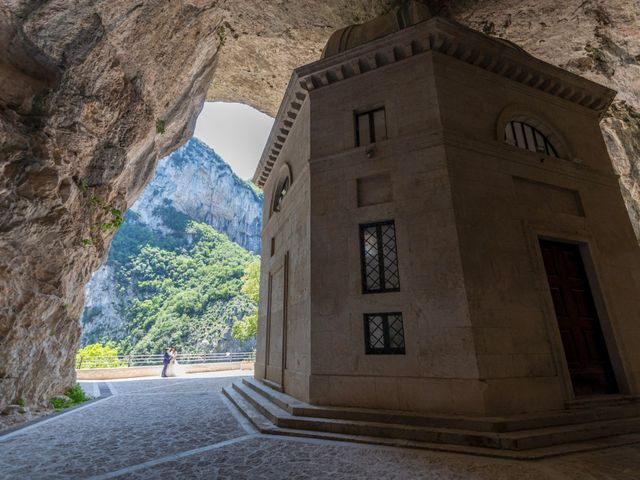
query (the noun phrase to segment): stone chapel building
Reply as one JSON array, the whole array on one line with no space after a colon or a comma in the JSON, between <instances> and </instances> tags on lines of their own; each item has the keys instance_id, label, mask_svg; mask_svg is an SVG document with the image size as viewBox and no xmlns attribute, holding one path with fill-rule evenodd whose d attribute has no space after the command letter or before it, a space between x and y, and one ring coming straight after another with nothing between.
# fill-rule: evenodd
<instances>
[{"instance_id":1,"label":"stone chapel building","mask_svg":"<svg viewBox=\"0 0 640 480\"><path fill-rule=\"evenodd\" d=\"M488 417L563 410L586 399L631 399L640 393L640 253L598 123L616 92L537 59L510 42L482 34L442 18L430 18L422 4L407 2L398 10L368 23L337 31L328 42L321 60L295 69L253 181L265 191L261 286L255 379L305 405L380 409L419 413Z\"/></svg>"}]
</instances>

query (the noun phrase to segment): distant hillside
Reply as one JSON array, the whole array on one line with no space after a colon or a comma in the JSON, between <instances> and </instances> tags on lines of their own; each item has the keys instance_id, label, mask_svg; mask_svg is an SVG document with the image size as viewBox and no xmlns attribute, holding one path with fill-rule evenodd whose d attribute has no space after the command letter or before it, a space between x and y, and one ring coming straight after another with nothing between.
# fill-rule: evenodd
<instances>
[{"instance_id":1,"label":"distant hillside","mask_svg":"<svg viewBox=\"0 0 640 480\"><path fill-rule=\"evenodd\" d=\"M98 342L115 341L123 351L133 353L158 353L167 342L176 345L182 352L247 350L253 347L252 342L240 343L230 338L230 328L235 321L250 313L255 305L240 290L244 270L249 263L256 261L260 243L262 195L253 185L238 178L224 161L202 142L193 139L182 148L160 161L156 174L140 198L126 214L124 223L114 238L108 259L94 275L85 290L86 299L82 322L82 345Z\"/></svg>"}]
</instances>

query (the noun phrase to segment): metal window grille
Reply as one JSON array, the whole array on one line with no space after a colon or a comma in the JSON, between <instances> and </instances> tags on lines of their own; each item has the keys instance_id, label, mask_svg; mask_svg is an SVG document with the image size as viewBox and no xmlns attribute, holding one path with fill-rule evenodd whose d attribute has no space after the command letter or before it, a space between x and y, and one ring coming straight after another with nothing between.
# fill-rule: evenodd
<instances>
[{"instance_id":1,"label":"metal window grille","mask_svg":"<svg viewBox=\"0 0 640 480\"><path fill-rule=\"evenodd\" d=\"M373 110L355 114L356 142L356 146L364 146L386 139L386 119L384 106Z\"/></svg>"},{"instance_id":2,"label":"metal window grille","mask_svg":"<svg viewBox=\"0 0 640 480\"><path fill-rule=\"evenodd\" d=\"M550 156L558 157L556 149L546 136L536 128L524 122L516 121L510 121L505 128L505 142L516 146L520 148L529 150L538 153L543 153Z\"/></svg>"},{"instance_id":3,"label":"metal window grille","mask_svg":"<svg viewBox=\"0 0 640 480\"><path fill-rule=\"evenodd\" d=\"M388 313L364 314L365 348L366 354L405 354L405 346L402 314L399 312Z\"/></svg>"},{"instance_id":4,"label":"metal window grille","mask_svg":"<svg viewBox=\"0 0 640 480\"><path fill-rule=\"evenodd\" d=\"M287 177L279 184L279 188L276 191L274 202L273 211L278 213L281 209L283 200L286 195L289 188L289 177Z\"/></svg>"},{"instance_id":5,"label":"metal window grille","mask_svg":"<svg viewBox=\"0 0 640 480\"><path fill-rule=\"evenodd\" d=\"M386 221L377 223L360 225L361 260L362 268L362 283L363 293L378 293L398 291L400 287L396 240L395 225L393 221Z\"/></svg>"}]
</instances>

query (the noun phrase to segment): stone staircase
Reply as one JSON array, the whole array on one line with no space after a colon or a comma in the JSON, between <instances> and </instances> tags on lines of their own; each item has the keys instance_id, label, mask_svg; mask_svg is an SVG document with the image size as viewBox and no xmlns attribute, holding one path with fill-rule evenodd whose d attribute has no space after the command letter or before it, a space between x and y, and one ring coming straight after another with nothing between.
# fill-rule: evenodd
<instances>
[{"instance_id":1,"label":"stone staircase","mask_svg":"<svg viewBox=\"0 0 640 480\"><path fill-rule=\"evenodd\" d=\"M253 424L262 433L405 447L428 449L520 459L535 459L640 442L640 398L620 396L574 402L565 410L550 413L489 418L419 414L403 412L356 408L324 407L307 404L275 390L254 379L246 378L223 389L224 394Z\"/></svg>"}]
</instances>

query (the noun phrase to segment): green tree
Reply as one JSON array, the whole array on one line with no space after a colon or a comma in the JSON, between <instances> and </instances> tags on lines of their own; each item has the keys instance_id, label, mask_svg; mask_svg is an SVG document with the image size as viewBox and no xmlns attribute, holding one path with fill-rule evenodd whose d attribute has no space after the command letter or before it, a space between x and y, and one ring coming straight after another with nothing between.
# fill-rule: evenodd
<instances>
[{"instance_id":1,"label":"green tree","mask_svg":"<svg viewBox=\"0 0 640 480\"><path fill-rule=\"evenodd\" d=\"M242 289L246 266L256 260L255 256L206 224L190 221L183 225L177 224L176 229L184 228L180 243L179 247L169 249L160 241L150 242L128 257L125 268L121 269L119 280L131 297L125 315L128 320L127 331L122 343L126 352L134 354L159 353L165 345L172 345L185 354L230 348L222 342L229 336L233 323L254 311L255 304Z\"/></svg>"},{"instance_id":2,"label":"green tree","mask_svg":"<svg viewBox=\"0 0 640 480\"><path fill-rule=\"evenodd\" d=\"M232 335L235 339L245 341L255 338L257 330L259 294L260 274L260 260L257 259L246 266L242 280L243 282L241 290L253 303L253 311L247 315L235 322L232 328Z\"/></svg>"},{"instance_id":3,"label":"green tree","mask_svg":"<svg viewBox=\"0 0 640 480\"><path fill-rule=\"evenodd\" d=\"M95 343L86 346L78 351L77 356L77 362L82 361L81 368L114 368L122 365L117 358L119 351L117 347L114 344L110 343L103 345L99 343Z\"/></svg>"},{"instance_id":4,"label":"green tree","mask_svg":"<svg viewBox=\"0 0 640 480\"><path fill-rule=\"evenodd\" d=\"M258 258L246 266L242 279L243 283L241 291L247 295L257 306L259 301L260 272L260 259Z\"/></svg>"},{"instance_id":5,"label":"green tree","mask_svg":"<svg viewBox=\"0 0 640 480\"><path fill-rule=\"evenodd\" d=\"M98 324L88 339L90 343L117 340L121 354L158 354L167 345L173 345L182 353L218 352L249 349L253 344L243 345L244 340L233 337L231 328L234 324L255 312L258 293L259 258L208 225L193 221L168 206L157 208L153 213L165 219L171 230L170 234L158 232L141 223L132 212L127 213L125 222L114 239L108 263L113 268L119 297L118 312L126 322L116 329ZM83 323L97 322L99 312L86 310L83 319ZM244 277L254 277L255 286L244 288L245 283L252 284ZM247 267L254 264L251 271Z\"/></svg>"},{"instance_id":6,"label":"green tree","mask_svg":"<svg viewBox=\"0 0 640 480\"><path fill-rule=\"evenodd\" d=\"M247 315L241 319L235 322L232 328L232 335L236 340L246 341L256 337L257 331L257 325L258 315L257 310L254 313Z\"/></svg>"}]
</instances>

